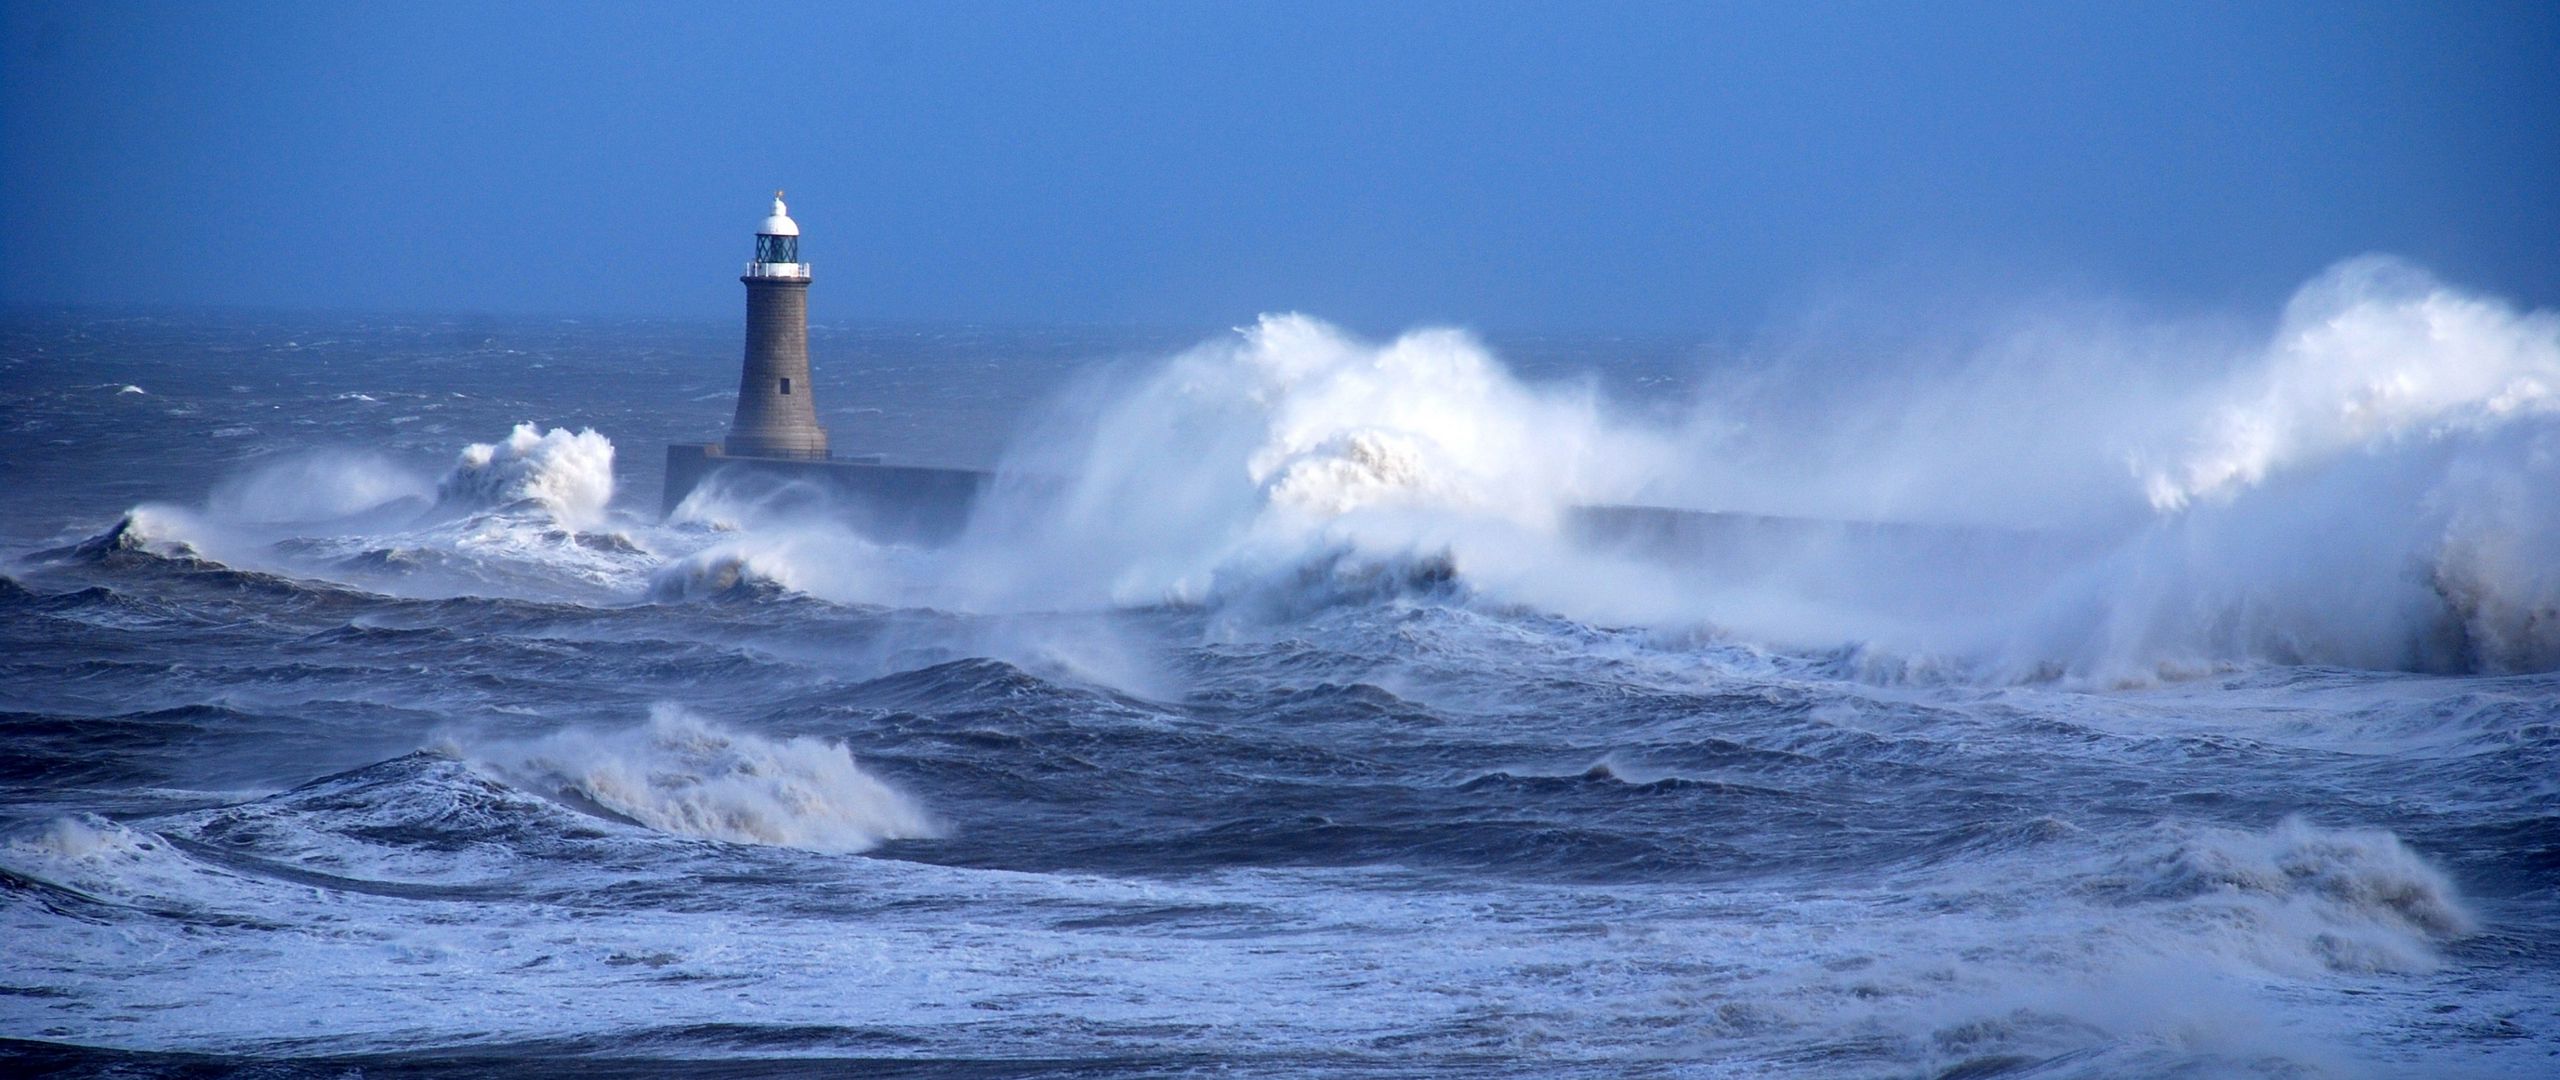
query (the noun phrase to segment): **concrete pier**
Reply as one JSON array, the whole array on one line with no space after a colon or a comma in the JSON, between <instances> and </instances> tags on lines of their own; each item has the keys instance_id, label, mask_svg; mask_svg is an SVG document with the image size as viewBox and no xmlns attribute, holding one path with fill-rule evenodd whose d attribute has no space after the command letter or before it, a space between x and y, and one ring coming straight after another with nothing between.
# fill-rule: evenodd
<instances>
[{"instance_id":1,"label":"concrete pier","mask_svg":"<svg viewBox=\"0 0 2560 1080\"><path fill-rule=\"evenodd\" d=\"M979 470L884 464L869 460L791 459L732 455L718 444L675 444L668 447L664 512L671 517L694 492L709 485L742 503L781 500L820 509L876 541L930 546L949 542L963 530L979 497L990 487L993 474Z\"/></svg>"}]
</instances>

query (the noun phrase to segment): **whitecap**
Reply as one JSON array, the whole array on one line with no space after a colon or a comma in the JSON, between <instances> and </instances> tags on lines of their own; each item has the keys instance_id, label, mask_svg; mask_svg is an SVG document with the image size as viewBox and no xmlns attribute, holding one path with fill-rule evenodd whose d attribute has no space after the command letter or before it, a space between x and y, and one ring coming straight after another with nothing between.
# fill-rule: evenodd
<instances>
[{"instance_id":1,"label":"whitecap","mask_svg":"<svg viewBox=\"0 0 2560 1080\"><path fill-rule=\"evenodd\" d=\"M857 853L889 840L937 836L940 828L910 798L862 769L843 745L809 737L771 738L724 727L676 705L660 704L645 725L617 730L571 729L529 742L466 742L460 752L518 786L591 804L663 832L718 840Z\"/></svg>"}]
</instances>

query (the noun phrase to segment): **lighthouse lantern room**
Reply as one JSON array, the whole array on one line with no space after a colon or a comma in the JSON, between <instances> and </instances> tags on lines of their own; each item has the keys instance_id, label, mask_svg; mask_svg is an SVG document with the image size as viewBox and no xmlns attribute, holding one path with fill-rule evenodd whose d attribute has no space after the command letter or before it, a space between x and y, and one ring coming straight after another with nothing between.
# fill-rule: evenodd
<instances>
[{"instance_id":1,"label":"lighthouse lantern room","mask_svg":"<svg viewBox=\"0 0 2560 1080\"><path fill-rule=\"evenodd\" d=\"M746 277L808 277L810 268L799 257L799 231L796 222L788 215L781 191L776 191L770 215L760 224L756 239L755 257L747 266Z\"/></svg>"}]
</instances>

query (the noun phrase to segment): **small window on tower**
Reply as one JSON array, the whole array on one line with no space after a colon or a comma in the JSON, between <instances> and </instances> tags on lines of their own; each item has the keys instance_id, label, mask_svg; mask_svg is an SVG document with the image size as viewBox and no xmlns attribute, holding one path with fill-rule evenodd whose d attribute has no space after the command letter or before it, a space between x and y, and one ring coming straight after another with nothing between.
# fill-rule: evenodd
<instances>
[{"instance_id":1,"label":"small window on tower","mask_svg":"<svg viewBox=\"0 0 2560 1080\"><path fill-rule=\"evenodd\" d=\"M785 396L792 394L792 386L791 381L788 377L780 379L780 393Z\"/></svg>"}]
</instances>

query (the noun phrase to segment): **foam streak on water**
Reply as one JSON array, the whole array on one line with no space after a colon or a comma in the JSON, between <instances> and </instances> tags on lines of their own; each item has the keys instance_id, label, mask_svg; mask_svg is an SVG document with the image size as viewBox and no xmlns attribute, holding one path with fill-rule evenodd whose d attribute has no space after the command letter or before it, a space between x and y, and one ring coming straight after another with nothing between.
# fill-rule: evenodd
<instances>
[{"instance_id":1,"label":"foam streak on water","mask_svg":"<svg viewBox=\"0 0 2560 1080\"><path fill-rule=\"evenodd\" d=\"M7 508L0 658L0 1061L73 1070L693 1075L718 1058L752 1072L1623 1076L2543 1076L2560 1045L2560 461L2553 319L2369 260L2324 275L2258 331L2227 338L2037 327L1887 386L1850 367L1785 371L1783 350L1697 372L1586 343L1531 365L1450 330L1372 342L1296 315L1183 349L1087 338L816 336L853 412L826 418L849 449L894 415L1014 434L1002 450L908 430L890 450L1004 467L997 494L954 546L926 551L866 541L809 493L710 489L656 521L656 447L716 431L735 349L681 328L12 321L6 458L43 477ZM1597 502L1744 510L1683 545L1590 531L1574 507ZM1628 399L1673 379L1695 400L1644 410Z\"/></svg>"}]
</instances>

